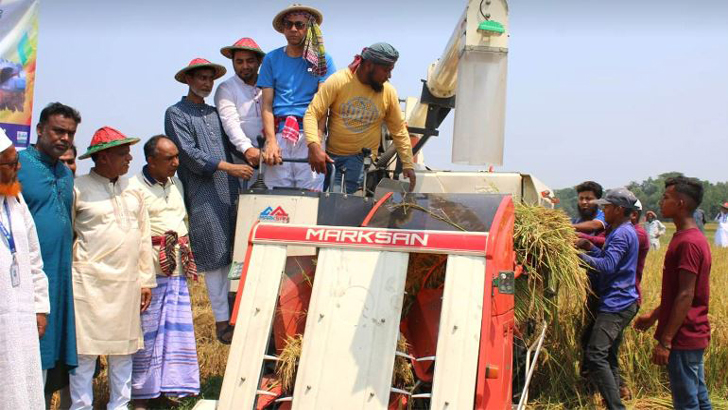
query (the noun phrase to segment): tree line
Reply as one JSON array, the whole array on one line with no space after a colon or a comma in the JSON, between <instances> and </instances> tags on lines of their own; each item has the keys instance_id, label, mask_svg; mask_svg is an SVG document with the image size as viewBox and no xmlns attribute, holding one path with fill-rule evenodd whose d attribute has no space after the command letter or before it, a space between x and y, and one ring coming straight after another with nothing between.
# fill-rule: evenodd
<instances>
[{"instance_id":1,"label":"tree line","mask_svg":"<svg viewBox=\"0 0 728 410\"><path fill-rule=\"evenodd\" d=\"M662 218L659 203L664 191L664 184L666 179L677 176L681 176L684 174L677 172L662 173L655 178L651 177L641 182L630 182L626 187L636 195L642 203L643 209L643 213L650 210L655 212L659 218ZM728 182L719 182L715 184L708 181L700 180L704 188L704 196L700 208L704 210L707 218L710 222L720 210L722 204L728 201ZM572 217L577 216L577 194L573 186L568 188L555 190L555 195L561 201L557 207L562 209Z\"/></svg>"}]
</instances>

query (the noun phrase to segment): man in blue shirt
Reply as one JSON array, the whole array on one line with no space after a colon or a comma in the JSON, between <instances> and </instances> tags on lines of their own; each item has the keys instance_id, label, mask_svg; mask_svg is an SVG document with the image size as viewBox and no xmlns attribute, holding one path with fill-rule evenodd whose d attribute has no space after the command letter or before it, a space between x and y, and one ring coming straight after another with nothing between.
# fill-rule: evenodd
<instances>
[{"instance_id":1,"label":"man in blue shirt","mask_svg":"<svg viewBox=\"0 0 728 410\"><path fill-rule=\"evenodd\" d=\"M73 189L74 183L72 171L59 160L72 145L81 117L76 109L54 101L41 111L36 131L38 136L37 144L20 152L18 156L21 167L18 173L18 178L22 185L22 192L36 224L45 272L48 278L51 311L47 318L46 334L40 341L41 361L47 392L53 392L68 385L68 371L78 366L71 270L73 233L72 228ZM68 401L68 390L64 389L61 398Z\"/></svg>"},{"instance_id":2,"label":"man in blue shirt","mask_svg":"<svg viewBox=\"0 0 728 410\"><path fill-rule=\"evenodd\" d=\"M576 231L590 235L594 235L605 229L605 220L603 211L594 202L602 197L603 190L601 185L593 181L585 181L575 187L578 197L577 209L579 216L571 221Z\"/></svg>"},{"instance_id":3,"label":"man in blue shirt","mask_svg":"<svg viewBox=\"0 0 728 410\"><path fill-rule=\"evenodd\" d=\"M267 53L260 68L257 86L262 88L262 113L264 133L266 139L263 157L264 162L269 166L264 171L266 185L271 188L280 187L300 188L320 191L323 186L323 175L316 174L307 162L308 150L306 139L303 135L303 117L319 86L336 70L329 54L325 52L319 26L323 19L321 12L311 7L296 5L292 5L277 14L273 21L273 27L286 37L287 45ZM280 163L284 159L307 159L304 163ZM323 134L323 120L319 132Z\"/></svg>"},{"instance_id":4,"label":"man in blue shirt","mask_svg":"<svg viewBox=\"0 0 728 410\"><path fill-rule=\"evenodd\" d=\"M594 203L603 208L606 223L611 227L603 249L593 246L587 239L580 239L576 246L589 252L580 255L585 262L597 272L596 280L593 284L594 290L599 296L599 303L594 322L589 335L584 358L589 378L599 390L609 409L625 409L620 397L619 385L618 354L620 335L636 314L638 307L638 294L636 288L636 271L638 259L639 247L637 235L631 221L631 213L635 209L636 197L625 188L618 188L608 192L604 199L598 200Z\"/></svg>"}]
</instances>

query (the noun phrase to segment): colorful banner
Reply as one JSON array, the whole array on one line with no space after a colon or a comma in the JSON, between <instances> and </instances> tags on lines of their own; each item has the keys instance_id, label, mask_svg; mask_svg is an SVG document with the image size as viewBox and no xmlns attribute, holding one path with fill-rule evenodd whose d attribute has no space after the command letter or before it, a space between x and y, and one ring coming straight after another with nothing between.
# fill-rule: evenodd
<instances>
[{"instance_id":1,"label":"colorful banner","mask_svg":"<svg viewBox=\"0 0 728 410\"><path fill-rule=\"evenodd\" d=\"M35 80L38 24L38 0L0 0L0 125L17 147L28 147L32 113L33 92Z\"/></svg>"}]
</instances>

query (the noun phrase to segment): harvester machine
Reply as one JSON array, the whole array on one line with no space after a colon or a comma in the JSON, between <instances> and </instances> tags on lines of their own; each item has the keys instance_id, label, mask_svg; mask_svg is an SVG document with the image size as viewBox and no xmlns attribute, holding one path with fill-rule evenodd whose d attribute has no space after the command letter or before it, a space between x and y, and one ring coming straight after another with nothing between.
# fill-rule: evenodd
<instances>
[{"instance_id":1,"label":"harvester machine","mask_svg":"<svg viewBox=\"0 0 728 410\"><path fill-rule=\"evenodd\" d=\"M235 329L219 401L201 400L196 409L483 409L509 409L513 401L514 282L519 274L513 247L514 202L553 206L550 190L533 176L517 173L436 171L425 168L420 154L415 191L409 194L400 179L401 165L385 134L382 149L367 164L363 190L351 196L337 192L310 192L292 189L268 189L259 182L240 196L231 276L238 291L232 315ZM420 97L407 99L404 110L417 153L438 130L448 111L455 109L452 162L489 166L502 164L508 28L507 7L505 0L471 0L460 18L441 58L430 66Z\"/></svg>"}]
</instances>

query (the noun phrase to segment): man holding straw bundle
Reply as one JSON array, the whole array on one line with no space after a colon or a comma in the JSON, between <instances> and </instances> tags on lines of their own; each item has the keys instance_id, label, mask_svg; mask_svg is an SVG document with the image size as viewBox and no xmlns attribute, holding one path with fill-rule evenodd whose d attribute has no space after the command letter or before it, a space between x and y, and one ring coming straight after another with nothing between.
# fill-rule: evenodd
<instances>
[{"instance_id":1,"label":"man holding straw bundle","mask_svg":"<svg viewBox=\"0 0 728 410\"><path fill-rule=\"evenodd\" d=\"M639 248L637 235L631 221L631 216L635 207L636 197L624 187L608 191L607 196L594 202L603 208L606 223L611 227L603 249L593 246L587 239L580 239L576 245L589 252L580 255L585 262L597 272L594 290L599 296L599 305L586 347L585 356L585 366L588 370L588 376L597 387L609 409L626 409L620 398L619 384L618 351L622 332L636 314L638 307L638 294L636 288L636 271Z\"/></svg>"},{"instance_id":2,"label":"man holding straw bundle","mask_svg":"<svg viewBox=\"0 0 728 410\"><path fill-rule=\"evenodd\" d=\"M658 343L654 347L652 358L653 363L667 366L674 408L679 409L696 409L707 410L712 408L705 382L703 358L704 351L709 345L711 330L708 317L710 272L712 263L710 248L706 238L700 231L692 215L702 201L703 187L696 179L681 177L667 179L665 192L660 203L662 216L673 219L676 229L665 254L660 305L648 314L640 315L633 325L638 330L645 331L657 322L657 328L654 336Z\"/></svg>"}]
</instances>

